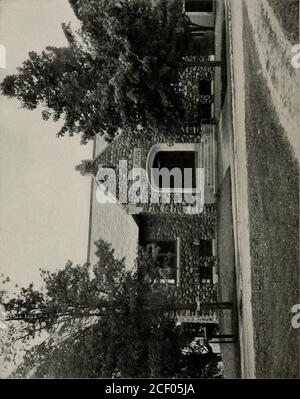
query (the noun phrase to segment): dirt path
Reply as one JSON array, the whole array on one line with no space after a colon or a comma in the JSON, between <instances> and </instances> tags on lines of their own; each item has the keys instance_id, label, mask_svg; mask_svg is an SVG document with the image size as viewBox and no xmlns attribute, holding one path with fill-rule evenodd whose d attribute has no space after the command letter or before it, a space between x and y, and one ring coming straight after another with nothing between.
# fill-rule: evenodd
<instances>
[{"instance_id":1,"label":"dirt path","mask_svg":"<svg viewBox=\"0 0 300 399\"><path fill-rule=\"evenodd\" d=\"M255 378L255 361L252 307L251 265L250 252L249 221L248 196L248 178L246 144L245 113L245 96L244 51L242 38L243 34L242 7L241 1L228 0L226 3L230 39L231 59L231 65L233 113L233 138L231 160L232 178L234 230L236 253L236 264L240 338L241 354L241 373L243 378Z\"/></svg>"},{"instance_id":2,"label":"dirt path","mask_svg":"<svg viewBox=\"0 0 300 399\"><path fill-rule=\"evenodd\" d=\"M281 124L285 131L296 158L299 163L300 153L300 139L299 135L300 117L299 109L300 77L300 71L293 68L291 64L292 54L291 50L293 45L286 37L274 13L267 0L246 0L245 2L247 9L249 20L253 28L253 38L256 45L261 66L261 72L266 81L272 97L273 103ZM234 1L235 6L241 1Z\"/></svg>"}]
</instances>

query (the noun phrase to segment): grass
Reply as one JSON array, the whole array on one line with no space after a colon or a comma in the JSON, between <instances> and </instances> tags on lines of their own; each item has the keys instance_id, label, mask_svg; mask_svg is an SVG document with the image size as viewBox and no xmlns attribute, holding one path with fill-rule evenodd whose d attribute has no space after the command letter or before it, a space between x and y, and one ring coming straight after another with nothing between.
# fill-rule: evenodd
<instances>
[{"instance_id":1,"label":"grass","mask_svg":"<svg viewBox=\"0 0 300 399\"><path fill-rule=\"evenodd\" d=\"M272 8L282 27L286 35L293 45L299 43L299 0L268 0L268 2Z\"/></svg>"},{"instance_id":2,"label":"grass","mask_svg":"<svg viewBox=\"0 0 300 399\"><path fill-rule=\"evenodd\" d=\"M220 334L236 334L238 337L238 330L236 304L236 293L235 262L233 232L232 203L231 202L231 179L230 170L228 169L223 180L219 193L218 208L218 267L219 277L218 300L222 302L232 302L235 304L233 311L228 310L219 312L219 322ZM233 344L221 344L221 350L224 367L224 373L226 378L240 378L240 362L239 343Z\"/></svg>"},{"instance_id":3,"label":"grass","mask_svg":"<svg viewBox=\"0 0 300 399\"><path fill-rule=\"evenodd\" d=\"M251 33L251 26L244 6L244 37L246 88L246 135L248 156L250 236L250 245L252 265L252 287L255 355L256 361L256 373L258 378L299 378L299 332L291 327L291 307L299 301L299 169L292 156L290 147L272 104L272 99L265 82L259 70L259 62ZM283 0L270 2L278 14L285 10L281 21L286 21L285 15L288 10Z\"/></svg>"}]
</instances>

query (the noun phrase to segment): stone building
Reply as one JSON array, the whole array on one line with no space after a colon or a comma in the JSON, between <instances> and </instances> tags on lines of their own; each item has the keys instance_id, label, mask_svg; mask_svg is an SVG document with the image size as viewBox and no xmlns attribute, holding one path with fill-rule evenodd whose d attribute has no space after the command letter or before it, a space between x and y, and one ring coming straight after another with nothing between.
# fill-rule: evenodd
<instances>
[{"instance_id":1,"label":"stone building","mask_svg":"<svg viewBox=\"0 0 300 399\"><path fill-rule=\"evenodd\" d=\"M200 64L188 67L182 72L181 81L189 116L186 122L174 135L171 142L161 133L151 134L141 131L136 134L129 134L123 132L101 152L97 153L97 137L95 141L94 159L84 161L76 168L81 174L95 177L99 168L113 169L116 173L116 190L113 194L118 200L124 211L133 218L139 228L139 245L152 248L165 270L162 280L167 284L175 284L178 289L180 302L184 309L177 311L178 322L217 323L217 317L214 311L201 309L201 303L215 302L217 298L217 283L218 279L216 249L216 174L217 154L216 135L214 121L214 68ZM180 204L176 200L177 191L175 184L167 186L153 178L152 170L164 168L169 170L189 168L194 176L198 167L204 169L204 207L201 213L189 213L190 205L183 200ZM151 196L151 192L156 192L156 202L141 198L133 203L126 198L137 177L129 172L134 168L142 168L146 173L146 183L150 189L146 196ZM96 195L97 181L92 179L91 208L97 200ZM92 249L92 242L100 238L90 233L88 255L89 261ZM197 190L198 180L193 178L188 188L192 194ZM208 1L203 1L203 7L213 12ZM212 55L201 54L196 60L207 59ZM120 168L120 162L126 161L127 170ZM191 8L194 2L187 0L185 6ZM121 179L130 183L121 185ZM169 199L168 203L164 200L166 195ZM195 305L195 309L191 310L191 305Z\"/></svg>"}]
</instances>

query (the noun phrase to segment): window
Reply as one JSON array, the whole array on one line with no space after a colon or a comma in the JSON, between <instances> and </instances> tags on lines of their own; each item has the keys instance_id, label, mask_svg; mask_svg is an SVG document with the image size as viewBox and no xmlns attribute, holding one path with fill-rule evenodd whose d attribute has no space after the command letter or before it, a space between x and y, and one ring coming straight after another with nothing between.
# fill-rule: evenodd
<instances>
[{"instance_id":1,"label":"window","mask_svg":"<svg viewBox=\"0 0 300 399\"><path fill-rule=\"evenodd\" d=\"M194 250L193 252L195 257L199 259L199 275L199 279L203 284L207 283L211 283L213 280L213 267L209 265L203 265L203 261L200 260L200 258L203 258L213 256L213 241L211 240L206 240L202 239L194 243Z\"/></svg>"},{"instance_id":2,"label":"window","mask_svg":"<svg viewBox=\"0 0 300 399\"><path fill-rule=\"evenodd\" d=\"M213 268L209 266L207 267L200 266L199 271L199 278L202 283L211 283L211 282L213 279Z\"/></svg>"},{"instance_id":3,"label":"window","mask_svg":"<svg viewBox=\"0 0 300 399\"><path fill-rule=\"evenodd\" d=\"M210 122L212 118L212 109L211 104L203 104L199 103L199 118L201 122L203 122L210 123Z\"/></svg>"},{"instance_id":4,"label":"window","mask_svg":"<svg viewBox=\"0 0 300 399\"><path fill-rule=\"evenodd\" d=\"M209 80L200 80L199 83L199 94L202 95L211 95L211 81Z\"/></svg>"},{"instance_id":5,"label":"window","mask_svg":"<svg viewBox=\"0 0 300 399\"><path fill-rule=\"evenodd\" d=\"M213 241L211 240L207 240L201 239L194 243L194 256L203 257L208 257L213 256Z\"/></svg>"},{"instance_id":6,"label":"window","mask_svg":"<svg viewBox=\"0 0 300 399\"><path fill-rule=\"evenodd\" d=\"M162 241L156 242L151 244L152 253L154 258L157 263L157 267L159 268L159 274L161 279L166 280L176 280L176 248L175 241Z\"/></svg>"},{"instance_id":7,"label":"window","mask_svg":"<svg viewBox=\"0 0 300 399\"><path fill-rule=\"evenodd\" d=\"M200 240L199 248L200 252L200 256L203 257L209 257L213 255L213 253L212 240Z\"/></svg>"},{"instance_id":8,"label":"window","mask_svg":"<svg viewBox=\"0 0 300 399\"><path fill-rule=\"evenodd\" d=\"M180 281L180 239L179 236L176 240L168 241L158 241L146 244L146 247L152 251L153 257L156 262L156 266L158 269L159 278L161 282L175 284L179 285Z\"/></svg>"}]
</instances>

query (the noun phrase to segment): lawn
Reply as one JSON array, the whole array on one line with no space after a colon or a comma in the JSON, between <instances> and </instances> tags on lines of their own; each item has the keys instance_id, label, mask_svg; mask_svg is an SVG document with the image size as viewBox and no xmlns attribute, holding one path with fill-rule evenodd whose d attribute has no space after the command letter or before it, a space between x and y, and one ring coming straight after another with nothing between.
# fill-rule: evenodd
<instances>
[{"instance_id":1,"label":"lawn","mask_svg":"<svg viewBox=\"0 0 300 399\"><path fill-rule=\"evenodd\" d=\"M250 232L250 245L252 265L252 287L255 355L256 361L256 374L258 378L299 377L299 332L291 327L291 307L299 301L299 169L291 154L291 149L272 104L272 99L260 70L260 66L252 36L246 9L244 6L244 36L246 88L246 136L248 156L248 177ZM294 15L291 8L294 2L288 7L283 0L269 0L276 13L281 16L281 20L286 29L293 25ZM288 18L287 11L291 14Z\"/></svg>"},{"instance_id":2,"label":"lawn","mask_svg":"<svg viewBox=\"0 0 300 399\"><path fill-rule=\"evenodd\" d=\"M291 42L293 44L299 43L299 0L268 0L268 2L272 8L282 27L287 37Z\"/></svg>"}]
</instances>

